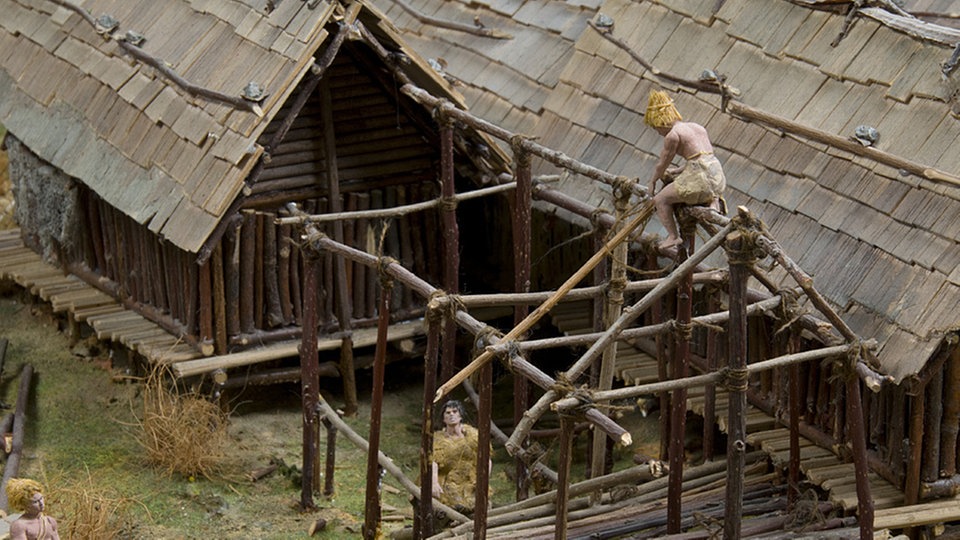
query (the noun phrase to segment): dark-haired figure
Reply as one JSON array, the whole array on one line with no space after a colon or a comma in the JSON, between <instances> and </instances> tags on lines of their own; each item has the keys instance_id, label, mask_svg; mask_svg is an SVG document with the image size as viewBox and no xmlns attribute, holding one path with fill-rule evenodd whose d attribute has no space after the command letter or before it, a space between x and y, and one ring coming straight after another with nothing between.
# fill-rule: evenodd
<instances>
[{"instance_id":1,"label":"dark-haired figure","mask_svg":"<svg viewBox=\"0 0 960 540\"><path fill-rule=\"evenodd\" d=\"M477 428L464 423L466 412L463 403L457 400L450 400L444 404L442 412L443 428L434 435L432 468L433 474L432 494L441 502L459 511L470 513L474 510L476 497L477 481L476 469L479 444Z\"/></svg>"}]
</instances>

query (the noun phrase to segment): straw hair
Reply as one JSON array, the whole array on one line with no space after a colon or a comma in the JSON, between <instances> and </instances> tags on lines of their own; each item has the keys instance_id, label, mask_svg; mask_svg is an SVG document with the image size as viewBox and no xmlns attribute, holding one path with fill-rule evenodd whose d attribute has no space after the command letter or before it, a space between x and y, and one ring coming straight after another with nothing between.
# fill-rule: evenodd
<instances>
[{"instance_id":1,"label":"straw hair","mask_svg":"<svg viewBox=\"0 0 960 540\"><path fill-rule=\"evenodd\" d=\"M683 120L667 93L663 91L654 90L650 92L648 104L644 119L645 124L655 128L664 128L671 127L674 123Z\"/></svg>"},{"instance_id":2,"label":"straw hair","mask_svg":"<svg viewBox=\"0 0 960 540\"><path fill-rule=\"evenodd\" d=\"M43 489L42 485L36 481L30 479L12 478L8 480L6 488L8 502L11 508L17 511L24 511L33 495L37 493L42 493Z\"/></svg>"}]
</instances>

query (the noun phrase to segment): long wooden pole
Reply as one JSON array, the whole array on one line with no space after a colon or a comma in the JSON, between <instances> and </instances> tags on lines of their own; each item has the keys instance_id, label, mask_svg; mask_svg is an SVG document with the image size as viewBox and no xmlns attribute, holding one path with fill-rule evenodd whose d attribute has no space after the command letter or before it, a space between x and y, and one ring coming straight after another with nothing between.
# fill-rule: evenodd
<instances>
[{"instance_id":1,"label":"long wooden pole","mask_svg":"<svg viewBox=\"0 0 960 540\"><path fill-rule=\"evenodd\" d=\"M636 398L642 395L647 395L674 390L678 388L691 388L716 383L727 383L730 375L721 371L714 372L674 379L620 388L608 391L590 393L590 401L599 403ZM752 363L746 366L747 375L751 375L765 371L801 363L808 362L845 355L860 348L860 344L844 344L791 354ZM554 401L551 405L551 410L561 410L583 405L578 397L567 397Z\"/></svg>"},{"instance_id":2,"label":"long wooden pole","mask_svg":"<svg viewBox=\"0 0 960 540\"><path fill-rule=\"evenodd\" d=\"M317 290L319 277L318 258L316 253L305 254L305 262L303 319L304 323L299 353L301 369L301 391L303 415L302 438L303 450L301 484L301 509L306 510L314 507L312 495L313 491L313 468L318 456L317 425L317 405L319 398L319 360L317 348Z\"/></svg>"},{"instance_id":3,"label":"long wooden pole","mask_svg":"<svg viewBox=\"0 0 960 540\"><path fill-rule=\"evenodd\" d=\"M728 414L727 477L724 522L724 539L729 540L738 540L741 536L741 520L743 500L743 481L744 459L747 444L745 420L746 394L749 378L746 368L747 342L748 327L745 307L747 283L749 276L746 266L753 263L742 254L750 253L751 246L739 231L728 234L730 276L729 295L730 315L728 344L729 348L728 366L731 373L736 375L729 390Z\"/></svg>"},{"instance_id":4,"label":"long wooden pole","mask_svg":"<svg viewBox=\"0 0 960 540\"><path fill-rule=\"evenodd\" d=\"M676 268L669 279L662 282L624 312L608 329L564 375L567 380L575 381L608 345L618 339L622 332L654 303L675 286L685 274L690 273L695 266L721 245L727 233L734 227L729 223L715 236L706 242L702 248ZM511 444L515 445L549 407L549 403L561 397L556 389L550 389L525 413L522 424L518 425L511 437ZM629 225L619 232L618 236L629 230ZM503 340L512 339L509 334Z\"/></svg>"},{"instance_id":5,"label":"long wooden pole","mask_svg":"<svg viewBox=\"0 0 960 540\"><path fill-rule=\"evenodd\" d=\"M943 412L943 425L941 431L940 452L940 469L945 477L953 477L957 471L957 441L960 430L960 359L955 348L946 364L944 379L944 392L945 400Z\"/></svg>"},{"instance_id":6,"label":"long wooden pole","mask_svg":"<svg viewBox=\"0 0 960 540\"><path fill-rule=\"evenodd\" d=\"M427 326L427 342L424 358L424 378L420 458L420 494L416 517L414 521L414 538L418 540L433 535L432 477L433 447L433 405L432 401L437 381L437 371L439 355L442 312L436 301L431 301L428 305L426 320Z\"/></svg>"},{"instance_id":7,"label":"long wooden pole","mask_svg":"<svg viewBox=\"0 0 960 540\"><path fill-rule=\"evenodd\" d=\"M374 540L379 537L380 515L380 468L378 464L378 457L380 445L381 426L383 402L383 391L386 359L387 335L390 319L389 299L392 292L392 280L382 279L381 284L378 328L373 373L369 435L368 440L369 444L367 466L365 509L365 518L363 530L364 540Z\"/></svg>"},{"instance_id":8,"label":"long wooden pole","mask_svg":"<svg viewBox=\"0 0 960 540\"><path fill-rule=\"evenodd\" d=\"M788 488L788 499L791 511L799 500L800 492L800 451L799 430L801 405L800 400L800 385L801 385L799 364L792 364L789 369L789 399L788 408L790 436L790 448L788 474L789 483ZM801 347L799 329L794 327L790 329L786 353L791 354L797 352Z\"/></svg>"},{"instance_id":9,"label":"long wooden pole","mask_svg":"<svg viewBox=\"0 0 960 540\"><path fill-rule=\"evenodd\" d=\"M555 540L567 540L567 523L571 466L572 460L575 418L563 413L560 417L560 424L561 434L559 444L557 500L556 503Z\"/></svg>"},{"instance_id":10,"label":"long wooden pole","mask_svg":"<svg viewBox=\"0 0 960 540\"><path fill-rule=\"evenodd\" d=\"M456 211L456 203L451 199L455 194L453 124L451 119L442 115L439 120L441 145L440 153L441 183L442 197L446 200L441 209L443 266L442 271L443 287L448 294L456 294L459 290L459 275L460 263L459 252L460 242ZM447 381L453 374L455 368L456 338L456 323L453 317L447 317L444 322L441 358L440 381Z\"/></svg>"},{"instance_id":11,"label":"long wooden pole","mask_svg":"<svg viewBox=\"0 0 960 540\"><path fill-rule=\"evenodd\" d=\"M348 289L346 261L341 256L334 259L335 291L337 310L337 316L341 331L345 333L342 343L340 360L345 404L345 414L351 416L357 413L358 405L353 355L353 341L351 335L353 311L351 296ZM324 138L324 152L328 178L329 208L330 212L339 212L343 209L340 189L334 126L332 114L332 100L328 83L325 79L320 86L320 92L322 105L321 110ZM342 221L333 222L333 237L340 243L344 243L344 230Z\"/></svg>"},{"instance_id":12,"label":"long wooden pole","mask_svg":"<svg viewBox=\"0 0 960 540\"><path fill-rule=\"evenodd\" d=\"M335 241L315 231L304 237L305 242L317 249L329 251L369 266L376 266L380 263L377 257ZM437 289L394 261L383 265L383 271L424 297L430 298L437 293ZM585 418L593 423L605 432L619 444L626 446L633 442L630 433L598 410L590 408L584 412ZM556 380L525 360L520 354L511 359L512 367L542 388L550 388L556 384ZM456 310L455 318L460 326L475 335L495 333L492 328L463 311ZM494 336L489 339L495 345L501 340ZM507 447L512 456L514 449ZM444 301L452 301L448 297Z\"/></svg>"},{"instance_id":13,"label":"long wooden pole","mask_svg":"<svg viewBox=\"0 0 960 540\"><path fill-rule=\"evenodd\" d=\"M603 311L603 327L611 326L621 316L624 299L623 289L625 285L628 251L628 242L622 242L614 248L611 256L609 285ZM596 388L601 391L611 389L613 384L618 342L612 341L602 351ZM602 476L606 471L607 461L607 438L604 434L596 432L593 434L590 469L590 477ZM627 216L630 193L624 190L616 189L614 202L619 224L624 222ZM598 502L600 494L595 492L594 499Z\"/></svg>"},{"instance_id":14,"label":"long wooden pole","mask_svg":"<svg viewBox=\"0 0 960 540\"><path fill-rule=\"evenodd\" d=\"M317 405L317 410L322 418L328 419L337 429L345 435L347 439L364 452L369 452L369 443L360 435L355 432L321 396ZM383 468L395 478L406 491L415 497L420 497L420 488L407 478L393 460L382 452L377 452L378 462ZM434 506L452 520L458 523L467 523L471 520L459 512L434 499Z\"/></svg>"},{"instance_id":15,"label":"long wooden pole","mask_svg":"<svg viewBox=\"0 0 960 540\"><path fill-rule=\"evenodd\" d=\"M520 294L529 292L531 273L531 248L532 190L531 161L529 154L518 147L514 153L516 188L514 195L513 221L514 283L514 292ZM513 423L517 425L528 405L530 392L530 383L523 377L514 377ZM515 496L518 501L528 497L528 472L525 462L517 456L515 460ZM520 324L529 313L529 307L525 304L514 304L514 325ZM522 446L525 441L519 441Z\"/></svg>"},{"instance_id":16,"label":"long wooden pole","mask_svg":"<svg viewBox=\"0 0 960 540\"><path fill-rule=\"evenodd\" d=\"M960 177L877 149L873 147L863 145L854 140L849 139L795 122L788 119L771 114L738 102L730 101L728 105L728 111L736 115L770 125L829 145L876 161L895 168L905 170L926 179L944 182L960 186Z\"/></svg>"},{"instance_id":17,"label":"long wooden pole","mask_svg":"<svg viewBox=\"0 0 960 540\"><path fill-rule=\"evenodd\" d=\"M547 313L578 283L591 272L598 263L611 252L614 247L627 239L633 230L645 223L653 213L652 201L646 201L636 216L605 244L604 248L596 253L555 292L506 335L500 340L509 342L515 340L524 334ZM434 401L437 402L470 375L484 363L490 360L494 354L487 349L467 366L460 371L438 389Z\"/></svg>"},{"instance_id":18,"label":"long wooden pole","mask_svg":"<svg viewBox=\"0 0 960 540\"><path fill-rule=\"evenodd\" d=\"M674 534L681 532L682 506L682 475L685 459L685 446L687 399L686 388L678 388L671 394L670 421L670 445L669 449L670 477L667 501L668 509L667 531ZM688 374L690 351L693 285L689 274L685 274L677 288L677 320L673 356L670 360L672 378L685 378ZM677 262L683 264L689 252L693 251L695 234L685 221L683 227L684 244L678 250Z\"/></svg>"},{"instance_id":19,"label":"long wooden pole","mask_svg":"<svg viewBox=\"0 0 960 540\"><path fill-rule=\"evenodd\" d=\"M870 468L867 460L866 435L860 388L860 382L851 364L851 368L846 376L846 389L847 419L850 435L856 480L856 490L858 501L858 519L860 534L860 540L873 540L874 512L874 504L871 492L869 478Z\"/></svg>"}]
</instances>

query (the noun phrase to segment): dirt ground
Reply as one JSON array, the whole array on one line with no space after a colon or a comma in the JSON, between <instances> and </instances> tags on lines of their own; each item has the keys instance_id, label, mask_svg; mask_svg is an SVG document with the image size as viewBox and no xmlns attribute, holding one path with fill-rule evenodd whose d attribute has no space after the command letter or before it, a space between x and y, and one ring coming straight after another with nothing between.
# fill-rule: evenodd
<instances>
[{"instance_id":1,"label":"dirt ground","mask_svg":"<svg viewBox=\"0 0 960 540\"><path fill-rule=\"evenodd\" d=\"M299 511L302 445L299 385L276 385L230 396L229 441L222 470L210 478L167 476L145 465L134 418L142 411L141 383L128 377L128 368L93 338L72 346L60 328L63 323L44 303L32 304L22 291L9 287L0 296L0 338L9 341L0 389L0 400L12 405L18 398L22 367L29 364L36 370L30 390L25 450L20 475L38 479L48 486L48 511L66 527L70 521L70 494L87 489L118 503L117 518L122 521L121 539L276 539L309 538L306 532L315 519L327 520L327 528L312 538L359 538L363 516L366 457L341 435L337 441L336 495L330 499L316 495L317 510L306 514ZM389 365L383 417L382 451L416 481L422 395L421 370L415 361ZM399 483L387 475L383 495L384 534L412 524L413 510ZM656 417L642 418L638 414L624 420L638 442L635 447L616 451L619 467L627 465L635 451L655 453L655 446L647 443L656 432ZM494 505L512 502L511 463L504 450L495 448L493 477ZM369 372L358 372L359 393L362 399L359 414L347 422L366 439L369 432ZM336 381L321 390L333 407L343 406ZM278 471L256 482L249 480L253 470L279 463ZM508 396L513 383L508 377L498 382L494 392ZM556 449L548 446L548 465L556 456ZM582 460L576 459L574 470L583 471ZM587 437L580 437L581 450L586 448ZM321 435L321 457L326 443Z\"/></svg>"},{"instance_id":2,"label":"dirt ground","mask_svg":"<svg viewBox=\"0 0 960 540\"><path fill-rule=\"evenodd\" d=\"M210 478L168 477L146 465L137 438L135 417L142 408L139 382L124 379L124 369L118 370L107 351L87 342L72 347L45 305L24 303L21 294L8 292L0 298L0 339L9 340L0 393L5 404L16 404L24 365L31 365L35 372L29 389L27 431L19 475L35 478L48 486L48 513L60 519L62 526L69 523L70 494L78 490L95 491L119 505L123 531L118 538L156 539L257 538L307 538L306 530L315 519L326 519L328 528L313 538L356 538L362 522L365 457L341 436L337 445L337 493L332 499L316 496L317 511L304 514L299 511L302 444L300 402L295 385L286 385L230 396L229 441L222 470ZM384 427L387 441L416 443L419 429L406 414L408 404L421 400L419 388L395 387L386 396ZM402 526L413 513L396 483L387 478L384 499L385 530ZM398 464L415 474L416 445L408 456L402 447L384 444L384 451L399 453ZM369 406L364 401L358 416L349 422L365 437ZM278 471L254 483L248 476L252 471L277 463ZM343 405L333 392L326 395L335 406Z\"/></svg>"}]
</instances>

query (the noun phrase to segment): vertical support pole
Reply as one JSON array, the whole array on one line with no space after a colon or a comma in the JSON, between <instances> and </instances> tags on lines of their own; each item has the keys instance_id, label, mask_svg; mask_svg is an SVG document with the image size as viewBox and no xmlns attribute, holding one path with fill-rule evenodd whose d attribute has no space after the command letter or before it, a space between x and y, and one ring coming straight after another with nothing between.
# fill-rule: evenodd
<instances>
[{"instance_id":1,"label":"vertical support pole","mask_svg":"<svg viewBox=\"0 0 960 540\"><path fill-rule=\"evenodd\" d=\"M704 461L708 462L714 460L714 454L716 422L716 384L710 383L705 386L704 401L703 452ZM707 372L711 373L716 371L718 367L717 362L718 333L710 328L707 337L706 352ZM713 313L719 310L719 302L713 292L708 292L707 311Z\"/></svg>"},{"instance_id":2,"label":"vertical support pole","mask_svg":"<svg viewBox=\"0 0 960 540\"><path fill-rule=\"evenodd\" d=\"M325 473L323 495L328 498L333 496L335 492L335 485L334 478L335 474L336 452L337 427L328 419L325 416L321 421L326 431L327 436L326 441L325 466Z\"/></svg>"},{"instance_id":3,"label":"vertical support pole","mask_svg":"<svg viewBox=\"0 0 960 540\"><path fill-rule=\"evenodd\" d=\"M674 534L681 532L682 510L682 491L687 403L687 388L678 388L672 392L670 415L670 440L669 459L670 467L667 503L668 507L667 532ZM675 380L687 377L690 358L690 350L693 284L692 273L686 273L679 282L677 289L677 310L674 353L671 359L670 377ZM678 248L676 264L682 264L693 250L696 236L691 223L685 219L681 225L683 242Z\"/></svg>"},{"instance_id":4,"label":"vertical support pole","mask_svg":"<svg viewBox=\"0 0 960 540\"><path fill-rule=\"evenodd\" d=\"M620 318L624 300L623 291L626 285L626 272L628 248L628 242L620 242L613 250L611 260L611 274L607 290L603 316L604 327L608 328ZM608 436L601 430L594 430L593 435L591 457L591 479L603 476L607 471L607 454ZM617 354L618 342L613 340L604 350L602 354L597 388L601 391L612 389ZM626 214L629 204L630 191L623 186L614 186L616 221L621 229L627 220ZM595 502L599 502L600 491L594 491L590 498ZM610 230L614 235L619 229Z\"/></svg>"},{"instance_id":5,"label":"vertical support pole","mask_svg":"<svg viewBox=\"0 0 960 540\"><path fill-rule=\"evenodd\" d=\"M216 245L208 262L211 266L212 274L213 329L214 341L214 349L217 354L226 354L228 345L226 324L227 312L224 274L223 253L222 242Z\"/></svg>"},{"instance_id":6,"label":"vertical support pole","mask_svg":"<svg viewBox=\"0 0 960 540\"><path fill-rule=\"evenodd\" d=\"M313 497L313 469L318 452L317 436L317 406L319 402L319 364L317 342L317 291L319 275L318 254L308 246L304 251L305 273L304 280L303 323L300 348L302 409L303 413L303 457L301 481L301 510L314 509Z\"/></svg>"},{"instance_id":7,"label":"vertical support pole","mask_svg":"<svg viewBox=\"0 0 960 540\"><path fill-rule=\"evenodd\" d=\"M532 181L530 156L517 141L513 149L515 168L516 189L514 191L513 233L514 265L515 280L513 289L518 293L529 292L531 275L531 227ZM514 426L518 425L529 404L530 384L526 377L514 376L514 397L513 414ZM515 467L515 497L517 501L527 499L529 492L528 471L524 462L518 456L514 459ZM528 315L530 307L525 304L517 304L514 309L514 326L520 324ZM519 445L524 445L526 441L518 441Z\"/></svg>"},{"instance_id":8,"label":"vertical support pole","mask_svg":"<svg viewBox=\"0 0 960 540\"><path fill-rule=\"evenodd\" d=\"M668 412L671 408L670 391L660 391L657 397L659 401L659 438L660 444L658 458L662 461L669 461L670 420ZM667 337L662 333L658 333L655 339L657 358L658 381L665 381L669 379L667 360L668 354ZM664 301L661 299L654 302L651 308L651 324L660 324L666 319ZM657 269L657 257L654 255L649 257L649 269L653 270Z\"/></svg>"},{"instance_id":9,"label":"vertical support pole","mask_svg":"<svg viewBox=\"0 0 960 540\"><path fill-rule=\"evenodd\" d=\"M365 506L365 518L362 537L366 540L374 540L379 537L380 520L381 484L381 469L379 463L380 441L386 356L387 341L390 317L389 303L393 287L392 281L382 272L376 348L374 360L370 418L369 445L368 449Z\"/></svg>"},{"instance_id":10,"label":"vertical support pole","mask_svg":"<svg viewBox=\"0 0 960 540\"><path fill-rule=\"evenodd\" d=\"M427 343L424 359L423 418L420 454L420 494L418 510L414 523L414 539L419 540L433 535L432 461L433 463L433 403L437 382L437 368L439 356L441 326L443 318L437 299L431 299L428 303L426 317L427 325Z\"/></svg>"},{"instance_id":11,"label":"vertical support pole","mask_svg":"<svg viewBox=\"0 0 960 540\"><path fill-rule=\"evenodd\" d=\"M943 423L941 431L940 451L940 469L944 477L949 478L956 474L957 446L958 433L960 433L960 359L958 359L958 353L955 349L945 361L944 390L945 401L943 412Z\"/></svg>"},{"instance_id":12,"label":"vertical support pole","mask_svg":"<svg viewBox=\"0 0 960 540\"><path fill-rule=\"evenodd\" d=\"M492 418L492 372L493 366L491 362L486 362L478 371L480 382L479 389L480 404L478 410L478 450L476 475L477 483L473 520L474 524L473 538L481 540L486 539L487 523L487 517L489 505L489 484L491 468L491 441L490 430Z\"/></svg>"},{"instance_id":13,"label":"vertical support pole","mask_svg":"<svg viewBox=\"0 0 960 540\"><path fill-rule=\"evenodd\" d=\"M925 414L924 408L925 404L925 388L921 387L916 395L910 396L910 406L911 412L909 437L910 445L910 454L906 461L907 465L904 487L904 506L918 504L921 479L921 469ZM903 531L910 538L916 538L914 527Z\"/></svg>"},{"instance_id":14,"label":"vertical support pole","mask_svg":"<svg viewBox=\"0 0 960 540\"><path fill-rule=\"evenodd\" d=\"M724 539L729 540L740 539L743 499L743 475L745 464L746 436L745 415L748 378L746 369L747 341L747 324L746 297L749 274L748 267L752 262L750 243L738 230L727 235L727 246L730 270L729 299L729 369L731 374L729 383L728 417L727 481L725 500Z\"/></svg>"},{"instance_id":15,"label":"vertical support pole","mask_svg":"<svg viewBox=\"0 0 960 540\"><path fill-rule=\"evenodd\" d=\"M454 129L452 119L444 116L438 119L440 126L441 152L440 160L441 174L441 217L443 241L443 287L448 294L456 294L459 290L459 232L456 214L454 156ZM441 381L447 381L453 376L455 368L455 339L457 327L453 317L446 317L444 324L441 364Z\"/></svg>"},{"instance_id":16,"label":"vertical support pole","mask_svg":"<svg viewBox=\"0 0 960 540\"><path fill-rule=\"evenodd\" d=\"M202 344L214 344L214 326L213 322L214 316L212 275L211 264L209 258L204 264L197 269L197 283L196 292L198 299L198 320L199 342Z\"/></svg>"},{"instance_id":17,"label":"vertical support pole","mask_svg":"<svg viewBox=\"0 0 960 540\"><path fill-rule=\"evenodd\" d=\"M252 210L242 210L242 225L239 232L240 238L240 244L238 248L239 264L239 304L240 308L239 319L241 333L252 333L255 327L254 315L255 311L254 293L255 267L253 259L256 248L256 213Z\"/></svg>"},{"instance_id":18,"label":"vertical support pole","mask_svg":"<svg viewBox=\"0 0 960 540\"><path fill-rule=\"evenodd\" d=\"M943 391L944 372L942 369L933 373L925 387L926 417L925 422L926 426L922 443L924 448L921 469L921 482L935 482L940 476L939 466L942 417L943 408L946 401Z\"/></svg>"},{"instance_id":19,"label":"vertical support pole","mask_svg":"<svg viewBox=\"0 0 960 540\"><path fill-rule=\"evenodd\" d=\"M558 465L558 477L556 499L555 540L566 540L567 536L566 531L567 527L570 478L570 473L572 457L572 448L574 437L575 417L561 412L560 417L560 433Z\"/></svg>"},{"instance_id":20,"label":"vertical support pole","mask_svg":"<svg viewBox=\"0 0 960 540\"><path fill-rule=\"evenodd\" d=\"M852 358L849 363L846 375L847 419L849 426L856 480L856 489L858 500L858 520L861 540L869 540L873 539L874 506L869 483L869 466L866 447L866 432L863 412L859 378L856 374L855 366L856 358Z\"/></svg>"},{"instance_id":21,"label":"vertical support pole","mask_svg":"<svg viewBox=\"0 0 960 540\"><path fill-rule=\"evenodd\" d=\"M789 366L789 401L788 405L790 438L788 502L789 507L792 511L795 504L799 501L800 479L800 456L799 433L800 410L801 406L800 399L800 364L794 363ZM799 329L791 327L787 348L787 353L792 354L800 351L800 338Z\"/></svg>"},{"instance_id":22,"label":"vertical support pole","mask_svg":"<svg viewBox=\"0 0 960 540\"><path fill-rule=\"evenodd\" d=\"M345 402L345 415L352 416L357 413L358 405L353 353L352 326L352 298L348 290L346 262L342 256L334 257L334 265L337 313L340 329L344 334L341 347L340 366ZM343 211L343 204L340 191L334 126L332 112L332 100L328 82L325 77L320 85L321 101L321 113L324 137L324 152L327 169L330 213L338 213ZM335 220L333 224L333 239L340 243L344 243L344 229L342 220Z\"/></svg>"}]
</instances>

